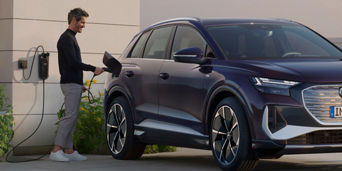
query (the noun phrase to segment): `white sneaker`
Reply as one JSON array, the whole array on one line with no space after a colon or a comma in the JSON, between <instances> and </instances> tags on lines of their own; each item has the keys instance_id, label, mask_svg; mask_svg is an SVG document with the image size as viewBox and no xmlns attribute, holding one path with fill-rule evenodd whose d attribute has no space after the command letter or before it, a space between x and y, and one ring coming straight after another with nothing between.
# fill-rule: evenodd
<instances>
[{"instance_id":1,"label":"white sneaker","mask_svg":"<svg viewBox=\"0 0 342 171\"><path fill-rule=\"evenodd\" d=\"M51 152L49 158L51 159L49 160L59 161L66 162L71 161L70 159L64 156L64 152L61 150L56 151L58 152Z\"/></svg>"},{"instance_id":2,"label":"white sneaker","mask_svg":"<svg viewBox=\"0 0 342 171\"><path fill-rule=\"evenodd\" d=\"M64 156L71 160L81 161L86 160L87 160L87 157L80 154L75 150L74 152L70 154L64 153Z\"/></svg>"}]
</instances>

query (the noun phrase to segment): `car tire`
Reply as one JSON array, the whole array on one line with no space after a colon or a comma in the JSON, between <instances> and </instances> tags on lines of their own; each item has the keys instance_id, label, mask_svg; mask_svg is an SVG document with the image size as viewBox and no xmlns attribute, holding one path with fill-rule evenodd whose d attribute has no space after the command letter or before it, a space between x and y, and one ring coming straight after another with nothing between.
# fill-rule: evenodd
<instances>
[{"instance_id":1,"label":"car tire","mask_svg":"<svg viewBox=\"0 0 342 171\"><path fill-rule=\"evenodd\" d=\"M143 153L146 145L142 143L134 137L134 123L133 118L132 111L128 102L124 97L120 96L115 98L114 98L110 105L107 113L106 114L106 124L105 126L107 145L114 159L118 159L127 160L132 160L137 159L141 157Z\"/></svg>"},{"instance_id":2,"label":"car tire","mask_svg":"<svg viewBox=\"0 0 342 171\"><path fill-rule=\"evenodd\" d=\"M210 143L213 155L216 161L222 170L241 170L246 171L254 169L257 163L257 158L251 147L251 143L249 130L245 116L244 111L241 106L239 102L233 97L227 97L222 100L216 107L214 114L213 112L210 128L209 139L210 137Z\"/></svg>"}]
</instances>

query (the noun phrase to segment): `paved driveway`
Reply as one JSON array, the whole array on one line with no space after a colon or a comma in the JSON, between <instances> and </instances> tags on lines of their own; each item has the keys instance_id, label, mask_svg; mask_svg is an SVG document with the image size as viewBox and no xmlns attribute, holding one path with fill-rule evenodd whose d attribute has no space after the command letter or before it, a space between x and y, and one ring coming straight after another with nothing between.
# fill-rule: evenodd
<instances>
[{"instance_id":1,"label":"paved driveway","mask_svg":"<svg viewBox=\"0 0 342 171\"><path fill-rule=\"evenodd\" d=\"M43 160L23 163L14 163L0 162L0 170L3 171L11 170L16 171L21 170L30 171L45 170L52 171L87 170L93 170L102 171L106 170L139 171L143 170L154 171L202 171L216 171L220 170L217 166L209 151L178 148L178 152L168 153L163 153L144 155L140 160L130 161L125 161L115 160L110 156L92 155L88 155L88 160L79 162L70 162L66 163L49 161L47 156ZM283 171L306 171L327 170L342 171L342 153L331 153L329 154L292 155L288 155L275 160L261 160L255 170L258 171L272 170Z\"/></svg>"}]
</instances>

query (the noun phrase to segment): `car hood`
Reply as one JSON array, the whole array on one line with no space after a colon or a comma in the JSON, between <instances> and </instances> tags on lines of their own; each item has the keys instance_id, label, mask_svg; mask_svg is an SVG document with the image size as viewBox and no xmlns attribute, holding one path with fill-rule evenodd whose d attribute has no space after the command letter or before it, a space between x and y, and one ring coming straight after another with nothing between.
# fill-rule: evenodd
<instances>
[{"instance_id":1,"label":"car hood","mask_svg":"<svg viewBox=\"0 0 342 171\"><path fill-rule=\"evenodd\" d=\"M278 79L282 79L292 81L308 82L317 83L321 83L342 82L342 61L339 59L326 58L324 59L320 58L320 59L307 58L305 59L290 59L268 60L245 60L235 61L231 63L236 67L246 70L255 76L265 77L269 78Z\"/></svg>"}]
</instances>

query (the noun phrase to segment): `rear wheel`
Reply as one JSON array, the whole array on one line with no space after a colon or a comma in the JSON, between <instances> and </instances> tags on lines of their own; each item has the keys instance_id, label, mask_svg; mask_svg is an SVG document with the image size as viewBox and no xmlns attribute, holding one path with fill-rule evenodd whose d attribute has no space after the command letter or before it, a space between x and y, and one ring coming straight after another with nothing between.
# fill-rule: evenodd
<instances>
[{"instance_id":1,"label":"rear wheel","mask_svg":"<svg viewBox=\"0 0 342 171\"><path fill-rule=\"evenodd\" d=\"M210 141L213 154L215 159L219 165L221 169L226 170L241 170L245 171L254 169L257 163L257 160L251 148L250 137L248 126L244 114L244 112L240 104L234 97L229 97L222 100L217 106L211 122L210 135Z\"/></svg>"},{"instance_id":2,"label":"rear wheel","mask_svg":"<svg viewBox=\"0 0 342 171\"><path fill-rule=\"evenodd\" d=\"M106 115L106 129L107 145L110 150L113 157L117 159L136 159L140 158L144 151L145 145L138 141L134 136L134 125L133 118L131 110L127 101L124 97L121 96L114 99L110 105L109 111Z\"/></svg>"}]
</instances>

